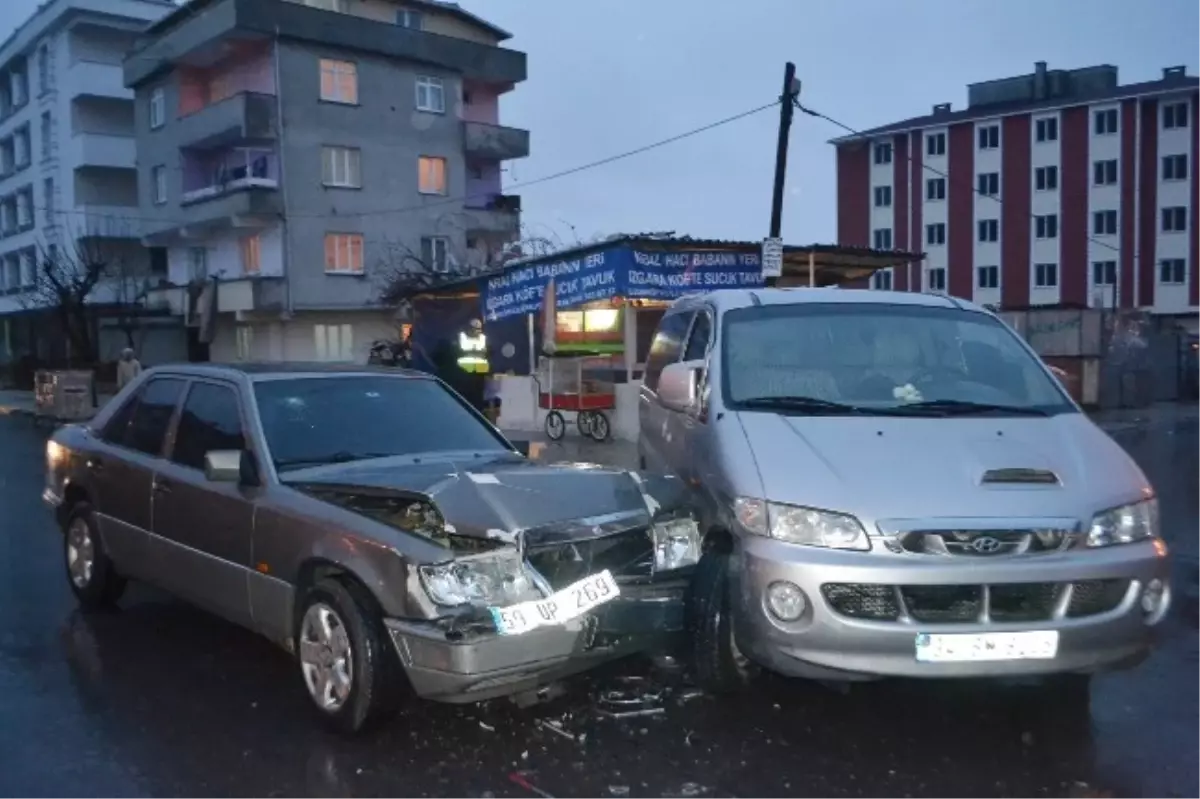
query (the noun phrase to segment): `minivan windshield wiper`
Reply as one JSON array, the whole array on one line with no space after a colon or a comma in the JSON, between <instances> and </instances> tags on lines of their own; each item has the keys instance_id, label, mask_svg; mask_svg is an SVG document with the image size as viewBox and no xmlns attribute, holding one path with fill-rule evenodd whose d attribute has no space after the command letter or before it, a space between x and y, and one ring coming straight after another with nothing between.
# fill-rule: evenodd
<instances>
[{"instance_id":1,"label":"minivan windshield wiper","mask_svg":"<svg viewBox=\"0 0 1200 799\"><path fill-rule=\"evenodd\" d=\"M945 399L902 404L891 409L893 413L919 415L939 414L947 416L962 415L1005 414L1027 416L1039 416L1044 417L1049 415L1046 411L1035 407L1019 406Z\"/></svg>"},{"instance_id":2,"label":"minivan windshield wiper","mask_svg":"<svg viewBox=\"0 0 1200 799\"><path fill-rule=\"evenodd\" d=\"M803 395L773 395L738 399L737 403L746 407L783 410L791 410L816 414L859 414L873 412L867 409L856 406Z\"/></svg>"},{"instance_id":3,"label":"minivan windshield wiper","mask_svg":"<svg viewBox=\"0 0 1200 799\"><path fill-rule=\"evenodd\" d=\"M284 470L331 464L346 463L355 461L389 457L393 456L397 453L377 452L362 452L339 451L331 453L301 457L279 459L275 461L276 468Z\"/></svg>"}]
</instances>

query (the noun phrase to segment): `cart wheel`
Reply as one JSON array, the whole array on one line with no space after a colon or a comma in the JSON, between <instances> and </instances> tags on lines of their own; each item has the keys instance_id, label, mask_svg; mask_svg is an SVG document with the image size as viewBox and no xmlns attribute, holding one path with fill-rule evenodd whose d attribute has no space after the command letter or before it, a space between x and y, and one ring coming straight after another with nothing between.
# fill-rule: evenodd
<instances>
[{"instance_id":1,"label":"cart wheel","mask_svg":"<svg viewBox=\"0 0 1200 799\"><path fill-rule=\"evenodd\" d=\"M584 437L589 437L592 435L593 425L592 411L580 411L577 415L577 425L580 435Z\"/></svg>"},{"instance_id":2,"label":"cart wheel","mask_svg":"<svg viewBox=\"0 0 1200 799\"><path fill-rule=\"evenodd\" d=\"M601 411L592 412L589 427L591 437L598 442L606 441L610 435L610 427L608 417Z\"/></svg>"},{"instance_id":3,"label":"cart wheel","mask_svg":"<svg viewBox=\"0 0 1200 799\"><path fill-rule=\"evenodd\" d=\"M547 414L544 425L547 436L554 441L558 441L563 438L565 431L565 420L560 412L552 410Z\"/></svg>"}]
</instances>

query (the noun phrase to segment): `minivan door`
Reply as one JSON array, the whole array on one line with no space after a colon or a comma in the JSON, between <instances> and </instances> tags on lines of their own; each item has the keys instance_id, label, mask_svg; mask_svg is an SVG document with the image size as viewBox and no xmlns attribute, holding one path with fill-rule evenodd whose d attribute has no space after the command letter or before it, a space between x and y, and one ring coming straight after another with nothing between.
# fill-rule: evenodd
<instances>
[{"instance_id":1,"label":"minivan door","mask_svg":"<svg viewBox=\"0 0 1200 799\"><path fill-rule=\"evenodd\" d=\"M712 337L712 316L709 310L701 309L695 313L682 355L682 362L694 366L697 372L697 396L701 404L693 411L684 412L662 409L668 418L670 460L676 465L676 474L694 490L698 487L707 455L706 382L706 361Z\"/></svg>"},{"instance_id":2,"label":"minivan door","mask_svg":"<svg viewBox=\"0 0 1200 799\"><path fill-rule=\"evenodd\" d=\"M647 357L639 399L639 452L646 468L674 473L675 465L669 453L670 443L673 433L670 427L670 413L660 404L657 393L658 382L664 367L679 360L694 312L688 310L674 312L668 311L661 320L650 347Z\"/></svg>"}]
</instances>

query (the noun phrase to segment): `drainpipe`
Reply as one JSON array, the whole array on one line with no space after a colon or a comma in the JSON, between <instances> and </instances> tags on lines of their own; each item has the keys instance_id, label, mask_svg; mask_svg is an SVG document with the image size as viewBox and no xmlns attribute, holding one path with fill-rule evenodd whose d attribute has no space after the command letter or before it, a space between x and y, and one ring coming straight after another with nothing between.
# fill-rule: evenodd
<instances>
[{"instance_id":1,"label":"drainpipe","mask_svg":"<svg viewBox=\"0 0 1200 799\"><path fill-rule=\"evenodd\" d=\"M285 131L282 98L282 90L280 60L280 27L276 25L273 46L273 63L276 103L278 140L277 155L281 198L283 203L283 211L281 215L283 268L285 299L285 315L287 320L291 319L294 309L291 285L292 245L287 216L290 207L285 165ZM281 345L287 338L281 329ZM281 356L286 359L286 354L281 351Z\"/></svg>"}]
</instances>

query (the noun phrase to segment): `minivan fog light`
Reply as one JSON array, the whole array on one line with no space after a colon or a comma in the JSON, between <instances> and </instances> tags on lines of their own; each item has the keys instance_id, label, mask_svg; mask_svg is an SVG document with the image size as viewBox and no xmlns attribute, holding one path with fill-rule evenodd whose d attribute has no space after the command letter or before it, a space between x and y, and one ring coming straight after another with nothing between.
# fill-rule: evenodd
<instances>
[{"instance_id":1,"label":"minivan fog light","mask_svg":"<svg viewBox=\"0 0 1200 799\"><path fill-rule=\"evenodd\" d=\"M1141 598L1141 605L1144 612L1149 616L1157 616L1163 610L1167 594L1166 586L1162 580L1156 578L1149 581L1144 587Z\"/></svg>"},{"instance_id":2,"label":"minivan fog light","mask_svg":"<svg viewBox=\"0 0 1200 799\"><path fill-rule=\"evenodd\" d=\"M803 591L796 585L788 581L776 581L769 585L766 593L768 609L778 619L785 622L795 621L801 617L808 605Z\"/></svg>"}]
</instances>

